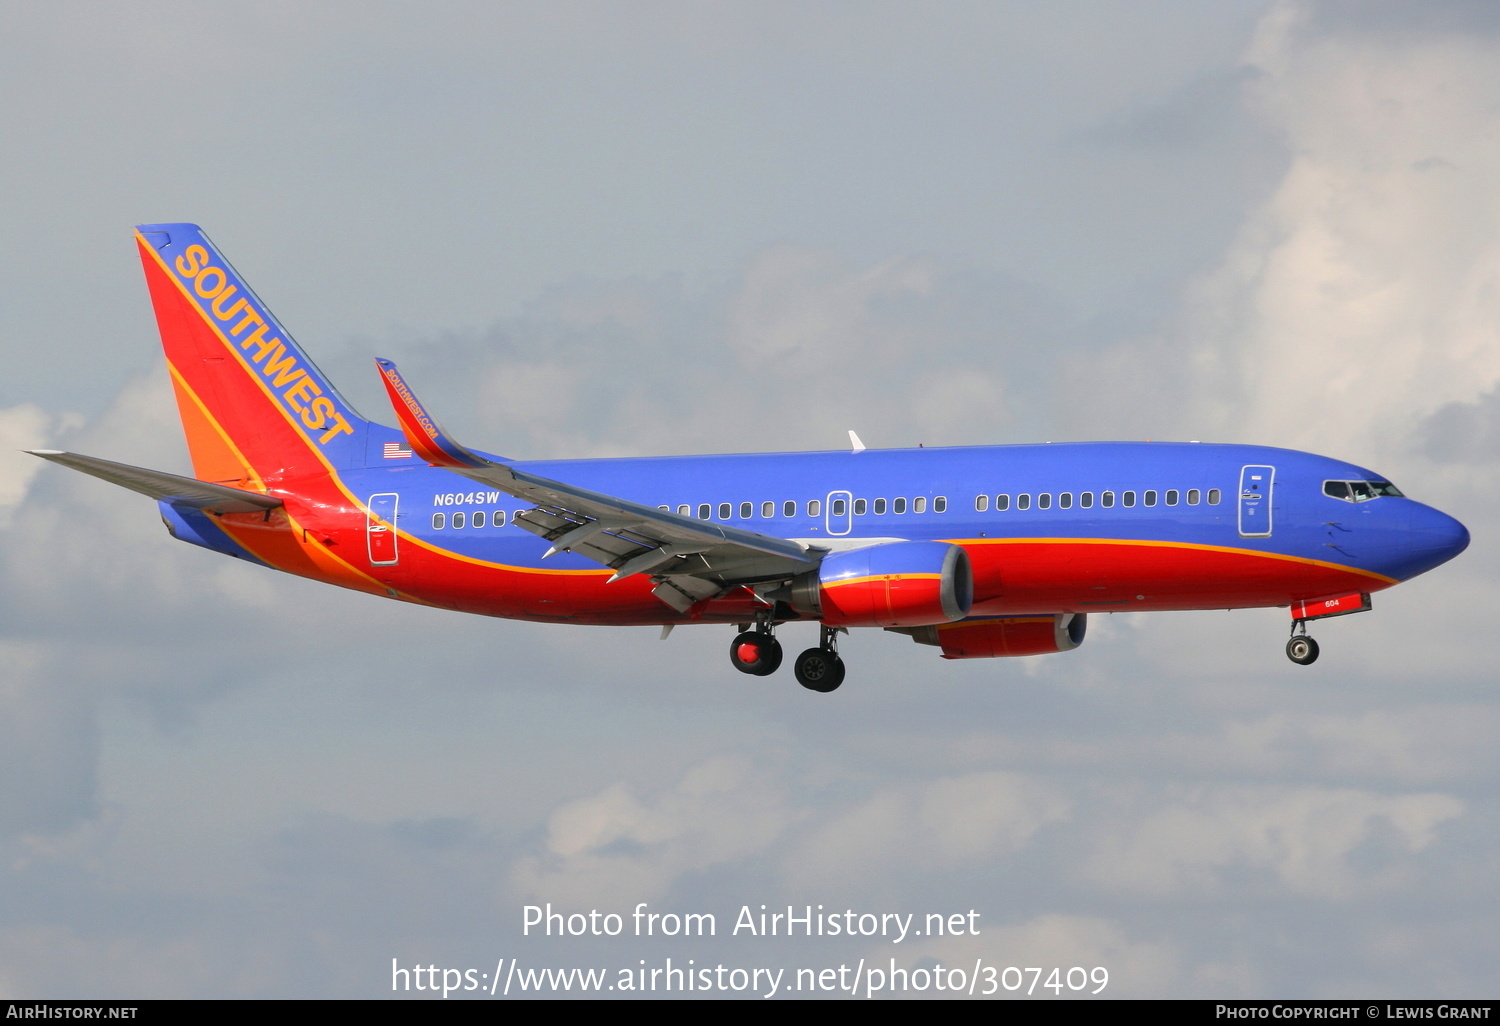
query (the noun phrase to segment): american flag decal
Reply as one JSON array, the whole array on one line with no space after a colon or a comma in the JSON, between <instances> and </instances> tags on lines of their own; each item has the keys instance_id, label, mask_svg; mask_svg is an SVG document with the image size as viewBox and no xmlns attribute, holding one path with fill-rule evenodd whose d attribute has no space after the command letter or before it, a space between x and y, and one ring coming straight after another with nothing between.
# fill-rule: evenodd
<instances>
[{"instance_id":1,"label":"american flag decal","mask_svg":"<svg viewBox=\"0 0 1500 1026\"><path fill-rule=\"evenodd\" d=\"M383 457L386 459L395 459L408 458L412 456L412 450L399 442L386 442L383 448Z\"/></svg>"}]
</instances>

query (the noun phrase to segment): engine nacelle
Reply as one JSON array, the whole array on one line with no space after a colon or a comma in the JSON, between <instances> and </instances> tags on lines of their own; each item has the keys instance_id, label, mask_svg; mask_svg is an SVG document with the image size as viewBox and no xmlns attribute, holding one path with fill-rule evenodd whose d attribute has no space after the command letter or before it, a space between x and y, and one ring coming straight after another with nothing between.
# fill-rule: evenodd
<instances>
[{"instance_id":1,"label":"engine nacelle","mask_svg":"<svg viewBox=\"0 0 1500 1026\"><path fill-rule=\"evenodd\" d=\"M820 619L829 626L863 626L904 627L946 623L966 617L972 603L972 577L968 555L962 547L942 542L894 542L829 553L817 570L798 578L774 597L788 602L797 612Z\"/></svg>"},{"instance_id":2,"label":"engine nacelle","mask_svg":"<svg viewBox=\"0 0 1500 1026\"><path fill-rule=\"evenodd\" d=\"M918 643L942 647L942 658L953 659L1027 656L1069 651L1080 646L1086 633L1086 614L1065 613L1049 615L977 618L956 623L896 630L910 636Z\"/></svg>"}]
</instances>

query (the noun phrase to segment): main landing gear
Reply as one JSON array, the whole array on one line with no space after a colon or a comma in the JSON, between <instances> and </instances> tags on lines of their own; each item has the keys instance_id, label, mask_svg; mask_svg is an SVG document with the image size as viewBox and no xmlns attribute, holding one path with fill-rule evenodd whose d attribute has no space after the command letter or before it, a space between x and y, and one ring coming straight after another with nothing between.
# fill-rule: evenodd
<instances>
[{"instance_id":1,"label":"main landing gear","mask_svg":"<svg viewBox=\"0 0 1500 1026\"><path fill-rule=\"evenodd\" d=\"M1292 634L1286 646L1286 654L1290 660L1300 665L1308 665L1316 661L1319 655L1319 647L1316 641L1306 633L1306 620L1295 620L1292 629Z\"/></svg>"},{"instance_id":2,"label":"main landing gear","mask_svg":"<svg viewBox=\"0 0 1500 1026\"><path fill-rule=\"evenodd\" d=\"M826 693L836 690L843 682L845 675L845 665L836 651L835 643L838 629L821 626L821 647L809 649L799 655L794 665L794 673L799 683L809 690Z\"/></svg>"},{"instance_id":3,"label":"main landing gear","mask_svg":"<svg viewBox=\"0 0 1500 1026\"><path fill-rule=\"evenodd\" d=\"M783 651L781 645L770 632L770 624L765 624L765 629L747 630L738 634L731 645L730 654L731 662L737 670L751 675L766 676L776 672L783 660Z\"/></svg>"},{"instance_id":4,"label":"main landing gear","mask_svg":"<svg viewBox=\"0 0 1500 1026\"><path fill-rule=\"evenodd\" d=\"M731 663L739 671L750 675L767 676L775 672L783 662L783 648L773 635L775 625L768 620L757 622L752 630L748 624L734 639L730 648ZM794 662L794 673L799 683L809 690L825 693L835 691L845 679L845 665L837 653L835 641L840 629L821 626L820 647L805 650Z\"/></svg>"}]
</instances>

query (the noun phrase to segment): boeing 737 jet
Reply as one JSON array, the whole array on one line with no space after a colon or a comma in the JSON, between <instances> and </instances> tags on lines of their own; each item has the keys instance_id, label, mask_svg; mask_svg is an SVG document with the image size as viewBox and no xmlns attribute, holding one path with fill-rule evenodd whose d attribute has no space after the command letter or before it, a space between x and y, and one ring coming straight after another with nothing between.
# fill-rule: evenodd
<instances>
[{"instance_id":1,"label":"boeing 737 jet","mask_svg":"<svg viewBox=\"0 0 1500 1026\"><path fill-rule=\"evenodd\" d=\"M777 627L803 621L820 625L820 644L795 658L794 675L806 689L832 692L845 678L837 637L852 627L884 627L953 659L1050 654L1079 647L1089 613L1280 606L1291 610L1290 659L1308 665L1319 656L1306 622L1370 609L1372 594L1437 567L1467 547L1468 531L1452 517L1406 497L1381 475L1339 460L1278 448L1190 443L1103 443L866 450L852 433L848 451L526 462L466 448L444 432L390 361L376 360L400 429L367 421L347 403L196 225L139 225L137 240L195 475L189 478L54 450L34 454L155 498L173 537L229 556L388 599L498 617L590 625L733 624L730 660L743 673L768 676L783 662Z\"/></svg>"}]
</instances>

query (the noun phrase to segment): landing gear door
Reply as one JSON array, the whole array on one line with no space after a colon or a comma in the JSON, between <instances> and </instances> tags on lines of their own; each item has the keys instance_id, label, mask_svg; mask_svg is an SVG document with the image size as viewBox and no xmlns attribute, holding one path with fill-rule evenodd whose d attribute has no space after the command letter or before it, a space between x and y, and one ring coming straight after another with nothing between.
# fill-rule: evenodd
<instances>
[{"instance_id":1,"label":"landing gear door","mask_svg":"<svg viewBox=\"0 0 1500 1026\"><path fill-rule=\"evenodd\" d=\"M398 563L396 525L398 498L397 493L383 493L370 496L368 501L367 544L370 564L374 566L390 566Z\"/></svg>"},{"instance_id":2,"label":"landing gear door","mask_svg":"<svg viewBox=\"0 0 1500 1026\"><path fill-rule=\"evenodd\" d=\"M831 536L840 536L849 534L852 529L852 494L847 491L834 491L827 494L826 507L826 531Z\"/></svg>"},{"instance_id":3,"label":"landing gear door","mask_svg":"<svg viewBox=\"0 0 1500 1026\"><path fill-rule=\"evenodd\" d=\"M1238 506L1238 529L1240 537L1269 537L1272 533L1272 493L1274 477L1274 466L1244 466L1241 473Z\"/></svg>"}]
</instances>

